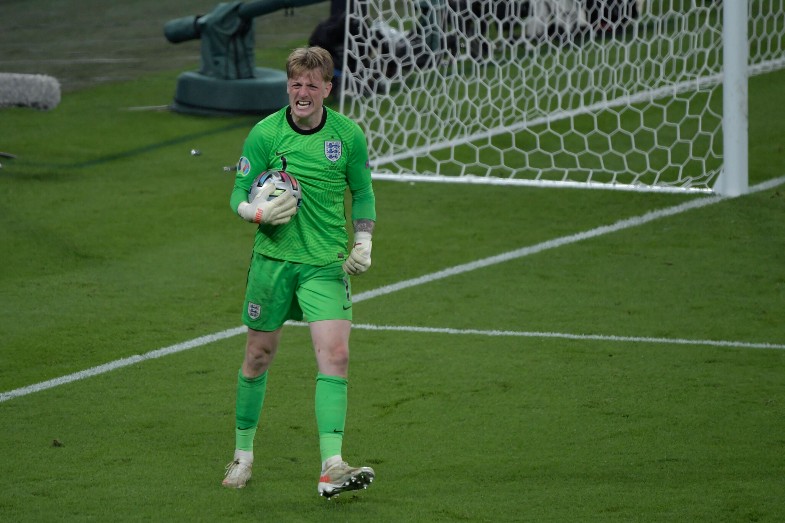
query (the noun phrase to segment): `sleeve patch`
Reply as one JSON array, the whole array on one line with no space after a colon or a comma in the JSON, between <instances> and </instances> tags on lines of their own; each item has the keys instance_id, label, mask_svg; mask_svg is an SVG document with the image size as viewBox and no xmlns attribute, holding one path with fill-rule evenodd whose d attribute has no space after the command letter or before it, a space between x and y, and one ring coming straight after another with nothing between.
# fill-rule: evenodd
<instances>
[{"instance_id":1,"label":"sleeve patch","mask_svg":"<svg viewBox=\"0 0 785 523\"><path fill-rule=\"evenodd\" d=\"M241 156L238 162L236 167L237 173L244 177L248 175L251 171L251 165L249 160L245 156Z\"/></svg>"}]
</instances>

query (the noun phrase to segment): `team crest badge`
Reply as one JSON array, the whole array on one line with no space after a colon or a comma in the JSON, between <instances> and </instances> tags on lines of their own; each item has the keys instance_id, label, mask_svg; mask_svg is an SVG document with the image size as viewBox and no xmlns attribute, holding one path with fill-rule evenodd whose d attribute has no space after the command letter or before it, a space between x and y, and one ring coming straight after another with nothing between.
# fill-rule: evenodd
<instances>
[{"instance_id":1,"label":"team crest badge","mask_svg":"<svg viewBox=\"0 0 785 523\"><path fill-rule=\"evenodd\" d=\"M261 305L250 302L248 304L248 316L253 320L259 319L261 312Z\"/></svg>"},{"instance_id":2,"label":"team crest badge","mask_svg":"<svg viewBox=\"0 0 785 523\"><path fill-rule=\"evenodd\" d=\"M324 149L326 158L332 162L335 162L341 158L342 154L342 142L336 140L324 141Z\"/></svg>"}]
</instances>

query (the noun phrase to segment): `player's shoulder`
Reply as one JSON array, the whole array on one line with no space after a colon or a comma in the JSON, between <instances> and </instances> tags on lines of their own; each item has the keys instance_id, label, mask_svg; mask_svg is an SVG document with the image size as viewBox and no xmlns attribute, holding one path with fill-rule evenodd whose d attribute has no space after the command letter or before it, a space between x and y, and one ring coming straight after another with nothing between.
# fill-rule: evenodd
<instances>
[{"instance_id":1,"label":"player's shoulder","mask_svg":"<svg viewBox=\"0 0 785 523\"><path fill-rule=\"evenodd\" d=\"M265 128L265 127L281 125L281 123L286 121L286 112L289 106L286 106L278 110L265 116L259 121L255 124L254 128Z\"/></svg>"},{"instance_id":2,"label":"player's shoulder","mask_svg":"<svg viewBox=\"0 0 785 523\"><path fill-rule=\"evenodd\" d=\"M358 123L349 117L342 113L329 107L324 107L327 111L327 121L334 127L341 128L354 133L363 133Z\"/></svg>"},{"instance_id":3,"label":"player's shoulder","mask_svg":"<svg viewBox=\"0 0 785 523\"><path fill-rule=\"evenodd\" d=\"M332 108L325 105L324 107L328 114L328 118L334 118L342 120L351 120L349 117L338 111Z\"/></svg>"}]
</instances>

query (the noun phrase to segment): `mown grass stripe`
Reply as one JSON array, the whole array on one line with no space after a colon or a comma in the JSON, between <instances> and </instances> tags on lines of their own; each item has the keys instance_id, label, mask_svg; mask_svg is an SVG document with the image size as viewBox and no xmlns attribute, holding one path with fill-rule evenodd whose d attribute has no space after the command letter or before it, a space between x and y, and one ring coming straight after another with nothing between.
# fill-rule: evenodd
<instances>
[{"instance_id":1,"label":"mown grass stripe","mask_svg":"<svg viewBox=\"0 0 785 523\"><path fill-rule=\"evenodd\" d=\"M724 201L722 197L715 196L695 199L681 204L654 211L635 217L620 220L613 224L558 238L520 249L457 266L355 295L353 301L359 302L482 268L520 258L565 245L634 227L662 218L671 216ZM0 393L0 403L19 397L102 374L138 363L195 348L244 333L246 328L241 326L148 352L141 355L135 355L54 379ZM414 332L426 332L456 334L498 335L529 337L545 337L571 339L700 345L762 349L784 350L785 345L737 341L680 339L540 332L486 331L469 329L461 330L441 328L354 325L357 329L376 330L408 330ZM750 187L750 194L773 188L785 183L785 175ZM298 322L289 322L296 325L306 325Z\"/></svg>"}]
</instances>

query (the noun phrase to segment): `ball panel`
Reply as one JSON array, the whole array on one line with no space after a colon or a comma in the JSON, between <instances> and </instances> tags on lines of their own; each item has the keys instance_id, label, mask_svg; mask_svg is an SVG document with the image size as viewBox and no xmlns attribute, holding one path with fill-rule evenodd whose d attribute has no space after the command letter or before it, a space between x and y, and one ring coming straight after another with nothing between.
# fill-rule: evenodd
<instances>
[{"instance_id":1,"label":"ball panel","mask_svg":"<svg viewBox=\"0 0 785 523\"><path fill-rule=\"evenodd\" d=\"M262 172L254 181L251 187L248 198L249 202L253 200L263 187L269 184L275 184L275 189L267 198L268 201L273 199L288 191L296 198L298 208L301 204L302 200L302 195L300 186L296 179L291 175L283 171L273 171Z\"/></svg>"}]
</instances>

